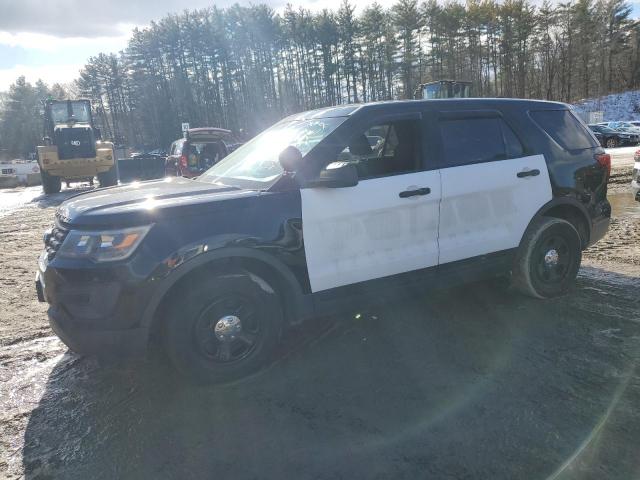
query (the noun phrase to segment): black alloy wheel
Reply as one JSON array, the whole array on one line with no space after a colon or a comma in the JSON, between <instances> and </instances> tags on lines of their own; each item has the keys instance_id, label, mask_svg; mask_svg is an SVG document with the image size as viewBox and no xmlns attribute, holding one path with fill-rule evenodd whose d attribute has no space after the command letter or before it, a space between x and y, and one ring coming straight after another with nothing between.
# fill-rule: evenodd
<instances>
[{"instance_id":1,"label":"black alloy wheel","mask_svg":"<svg viewBox=\"0 0 640 480\"><path fill-rule=\"evenodd\" d=\"M215 298L202 312L194 324L192 333L194 343L200 355L212 363L227 364L240 361L249 356L263 340L263 332L257 315L258 307L252 300L239 294L235 293Z\"/></svg>"},{"instance_id":2,"label":"black alloy wheel","mask_svg":"<svg viewBox=\"0 0 640 480\"><path fill-rule=\"evenodd\" d=\"M567 292L574 284L580 266L583 242L576 228L569 222L563 219L551 217L539 217L532 221L524 235L517 252L512 273L512 281L514 286L524 294L537 298L548 298L557 296Z\"/></svg>"},{"instance_id":3,"label":"black alloy wheel","mask_svg":"<svg viewBox=\"0 0 640 480\"><path fill-rule=\"evenodd\" d=\"M165 348L177 371L199 383L217 383L235 380L254 372L269 362L276 350L284 321L280 297L268 282L251 272L239 268L222 272L208 271L188 277L182 282L182 287L170 296L164 321L164 338Z\"/></svg>"},{"instance_id":4,"label":"black alloy wheel","mask_svg":"<svg viewBox=\"0 0 640 480\"><path fill-rule=\"evenodd\" d=\"M538 245L535 251L533 259L534 263L533 273L537 282L551 284L558 284L564 281L575 260L575 256L571 254L566 239L559 235L551 235Z\"/></svg>"}]
</instances>

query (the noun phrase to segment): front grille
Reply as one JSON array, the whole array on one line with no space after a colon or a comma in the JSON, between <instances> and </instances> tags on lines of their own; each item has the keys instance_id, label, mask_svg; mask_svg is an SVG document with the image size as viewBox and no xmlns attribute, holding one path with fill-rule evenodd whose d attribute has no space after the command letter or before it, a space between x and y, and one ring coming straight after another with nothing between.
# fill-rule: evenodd
<instances>
[{"instance_id":1,"label":"front grille","mask_svg":"<svg viewBox=\"0 0 640 480\"><path fill-rule=\"evenodd\" d=\"M56 222L56 224L51 231L45 238L45 250L47 254L47 258L49 261L53 259L56 253L64 241L69 231L69 230Z\"/></svg>"},{"instance_id":2,"label":"front grille","mask_svg":"<svg viewBox=\"0 0 640 480\"><path fill-rule=\"evenodd\" d=\"M93 130L89 127L61 127L56 129L54 134L55 142L58 148L58 154L60 159L80 158L92 158L96 156L95 140Z\"/></svg>"}]
</instances>

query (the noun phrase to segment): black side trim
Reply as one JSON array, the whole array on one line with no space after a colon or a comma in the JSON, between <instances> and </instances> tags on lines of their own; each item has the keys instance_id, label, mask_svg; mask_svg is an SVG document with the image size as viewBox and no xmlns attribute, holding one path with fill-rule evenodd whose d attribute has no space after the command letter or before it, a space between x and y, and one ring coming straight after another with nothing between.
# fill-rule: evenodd
<instances>
[{"instance_id":1,"label":"black side trim","mask_svg":"<svg viewBox=\"0 0 640 480\"><path fill-rule=\"evenodd\" d=\"M507 273L511 270L514 257L517 249L509 249L411 272L405 273L322 291L312 294L317 315L327 315L347 311L353 311L390 301L417 296L422 296L429 291L449 288L453 286L499 276Z\"/></svg>"}]
</instances>

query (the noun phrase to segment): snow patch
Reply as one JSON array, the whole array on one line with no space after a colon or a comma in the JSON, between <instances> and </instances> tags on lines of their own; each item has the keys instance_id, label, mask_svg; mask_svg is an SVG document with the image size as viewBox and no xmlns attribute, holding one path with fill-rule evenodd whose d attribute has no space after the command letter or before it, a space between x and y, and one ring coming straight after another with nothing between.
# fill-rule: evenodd
<instances>
[{"instance_id":1,"label":"snow patch","mask_svg":"<svg viewBox=\"0 0 640 480\"><path fill-rule=\"evenodd\" d=\"M585 99L577 102L573 105L576 111L581 114L585 114L589 112L598 111L603 111L603 121L629 121L640 120L640 90L636 90L613 94L597 98Z\"/></svg>"}]
</instances>

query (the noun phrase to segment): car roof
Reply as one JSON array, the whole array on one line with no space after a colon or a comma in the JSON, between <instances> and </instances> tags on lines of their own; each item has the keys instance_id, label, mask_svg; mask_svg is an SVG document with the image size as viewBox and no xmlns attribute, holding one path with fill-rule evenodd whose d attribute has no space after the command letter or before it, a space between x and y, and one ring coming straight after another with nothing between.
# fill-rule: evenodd
<instances>
[{"instance_id":1,"label":"car roof","mask_svg":"<svg viewBox=\"0 0 640 480\"><path fill-rule=\"evenodd\" d=\"M396 100L334 106L298 113L288 117L283 121L304 120L320 118L345 117L355 115L375 113L401 113L409 111L451 109L457 110L470 109L522 109L526 110L533 109L540 110L547 109L552 110L567 109L571 107L564 103L540 100L501 98L458 98L452 99L406 100Z\"/></svg>"}]
</instances>

